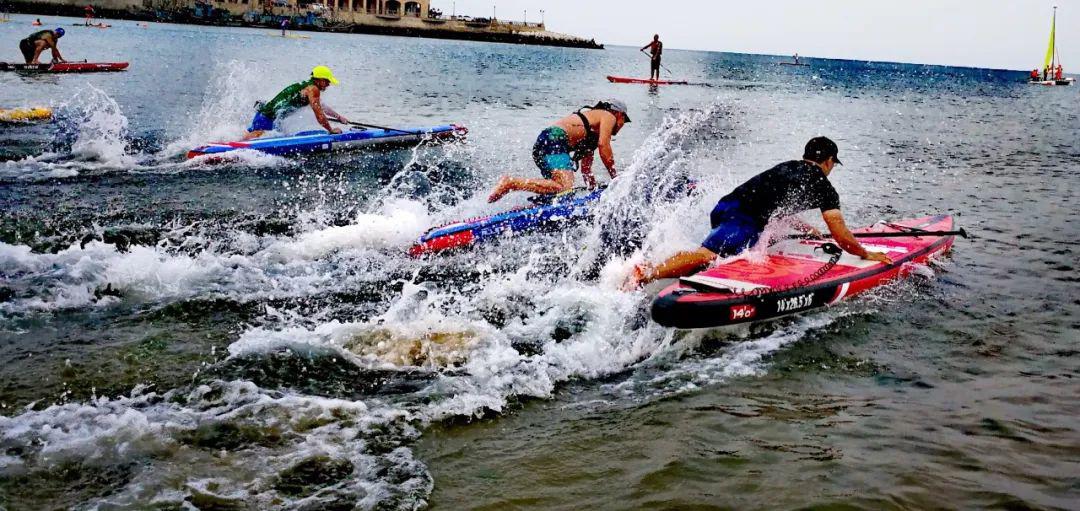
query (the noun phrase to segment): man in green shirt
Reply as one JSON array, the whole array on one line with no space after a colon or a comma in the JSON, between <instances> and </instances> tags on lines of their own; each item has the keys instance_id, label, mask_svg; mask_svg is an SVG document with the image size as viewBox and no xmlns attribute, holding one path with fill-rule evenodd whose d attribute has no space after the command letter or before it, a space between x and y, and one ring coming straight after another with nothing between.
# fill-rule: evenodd
<instances>
[{"instance_id":1,"label":"man in green shirt","mask_svg":"<svg viewBox=\"0 0 1080 511\"><path fill-rule=\"evenodd\" d=\"M348 119L321 103L321 93L331 85L339 83L327 66L318 66L312 69L311 77L307 80L289 85L268 102L258 104L256 113L244 139L248 140L262 136L266 131L274 129L276 122L305 106L310 106L318 123L329 132L334 134L341 133L341 130L331 126L328 117L343 123L349 123Z\"/></svg>"}]
</instances>

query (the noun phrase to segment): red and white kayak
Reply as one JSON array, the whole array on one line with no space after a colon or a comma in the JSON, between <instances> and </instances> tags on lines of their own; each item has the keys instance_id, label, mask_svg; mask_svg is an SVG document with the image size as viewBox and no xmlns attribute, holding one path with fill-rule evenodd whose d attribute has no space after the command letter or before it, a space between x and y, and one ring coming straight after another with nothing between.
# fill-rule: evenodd
<instances>
[{"instance_id":1,"label":"red and white kayak","mask_svg":"<svg viewBox=\"0 0 1080 511\"><path fill-rule=\"evenodd\" d=\"M99 63L83 62L74 62L39 64L33 64L11 63L0 62L0 71L17 71L32 72L65 73L102 72L123 71L129 66L128 62Z\"/></svg>"},{"instance_id":2,"label":"red and white kayak","mask_svg":"<svg viewBox=\"0 0 1080 511\"><path fill-rule=\"evenodd\" d=\"M724 263L680 280L662 291L652 305L652 317L660 325L679 328L708 328L769 319L830 305L909 274L915 266L950 248L956 236L939 234L890 237L916 230L935 232L952 232L954 222L952 216L940 215L879 224L853 231L868 250L887 253L893 264L865 260L847 253L829 255L830 249L838 249L832 240L788 239L770 247L764 261L756 262L741 258Z\"/></svg>"},{"instance_id":3,"label":"red and white kayak","mask_svg":"<svg viewBox=\"0 0 1080 511\"><path fill-rule=\"evenodd\" d=\"M607 76L608 81L612 83L646 84L651 85L687 85L690 83L686 81L653 80L613 76Z\"/></svg>"}]
</instances>

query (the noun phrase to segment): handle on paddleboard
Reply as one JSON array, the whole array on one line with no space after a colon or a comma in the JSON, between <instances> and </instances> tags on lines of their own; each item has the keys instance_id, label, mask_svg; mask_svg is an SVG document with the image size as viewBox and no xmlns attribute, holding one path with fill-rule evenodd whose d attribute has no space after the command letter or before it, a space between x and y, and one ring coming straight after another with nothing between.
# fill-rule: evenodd
<instances>
[{"instance_id":1,"label":"handle on paddleboard","mask_svg":"<svg viewBox=\"0 0 1080 511\"><path fill-rule=\"evenodd\" d=\"M876 233L872 232L858 233L852 233L854 238L883 238L906 237L937 236L959 236L963 238L968 238L967 232L963 228L952 231L920 231L922 230L899 232L884 232ZM787 237L789 239L831 239L831 236L826 235L819 238L809 234L794 234Z\"/></svg>"}]
</instances>

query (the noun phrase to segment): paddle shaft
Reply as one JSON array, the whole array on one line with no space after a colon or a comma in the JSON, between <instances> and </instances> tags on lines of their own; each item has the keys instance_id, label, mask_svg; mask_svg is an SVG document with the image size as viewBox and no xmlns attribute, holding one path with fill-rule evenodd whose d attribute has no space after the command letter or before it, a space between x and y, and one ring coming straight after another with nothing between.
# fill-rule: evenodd
<instances>
[{"instance_id":1,"label":"paddle shaft","mask_svg":"<svg viewBox=\"0 0 1080 511\"><path fill-rule=\"evenodd\" d=\"M354 122L342 122L335 119L332 121L341 124L345 124L358 127L380 129L385 131L416 135L425 133L421 131L410 131L374 125L362 123Z\"/></svg>"},{"instance_id":2,"label":"paddle shaft","mask_svg":"<svg viewBox=\"0 0 1080 511\"><path fill-rule=\"evenodd\" d=\"M968 233L963 229L953 231L926 231L904 232L888 232L874 233L870 232L864 233L852 233L854 238L883 238L906 237L937 236L959 236L966 238ZM798 234L788 236L788 239L819 239L809 234ZM831 236L824 236L820 239L831 239Z\"/></svg>"},{"instance_id":3,"label":"paddle shaft","mask_svg":"<svg viewBox=\"0 0 1080 511\"><path fill-rule=\"evenodd\" d=\"M664 66L661 62L660 67L669 73L669 75L673 75L673 73L665 66ZM643 49L640 49L640 51L651 59L652 57L650 54Z\"/></svg>"}]
</instances>

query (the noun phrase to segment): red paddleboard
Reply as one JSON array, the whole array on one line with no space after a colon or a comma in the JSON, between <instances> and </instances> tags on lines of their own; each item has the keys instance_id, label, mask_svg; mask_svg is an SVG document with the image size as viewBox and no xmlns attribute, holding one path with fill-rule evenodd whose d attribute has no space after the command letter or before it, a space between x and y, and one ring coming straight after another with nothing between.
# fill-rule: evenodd
<instances>
[{"instance_id":1,"label":"red paddleboard","mask_svg":"<svg viewBox=\"0 0 1080 511\"><path fill-rule=\"evenodd\" d=\"M822 249L833 240L785 240L770 247L764 261L753 262L743 258L732 260L680 280L662 291L652 305L652 318L662 325L679 328L708 328L768 319L826 306L907 275L917 265L950 248L955 237L951 235L923 235L907 237L860 237L859 241L870 251L884 252L892 259L893 265L866 260L847 253L840 255L834 266L826 267L832 257ZM929 231L952 231L954 219L947 214L876 225L851 231L855 233L898 233L911 228Z\"/></svg>"},{"instance_id":2,"label":"red paddleboard","mask_svg":"<svg viewBox=\"0 0 1080 511\"><path fill-rule=\"evenodd\" d=\"M122 71L128 67L129 63L125 62L105 63L75 62L44 64L36 64L6 63L0 62L0 71L15 71L38 72L61 73L99 72Z\"/></svg>"},{"instance_id":3,"label":"red paddleboard","mask_svg":"<svg viewBox=\"0 0 1080 511\"><path fill-rule=\"evenodd\" d=\"M614 76L607 76L608 81L612 83L625 83L638 84L661 85L686 85L690 82L684 81L677 81L655 80L631 78Z\"/></svg>"}]
</instances>

